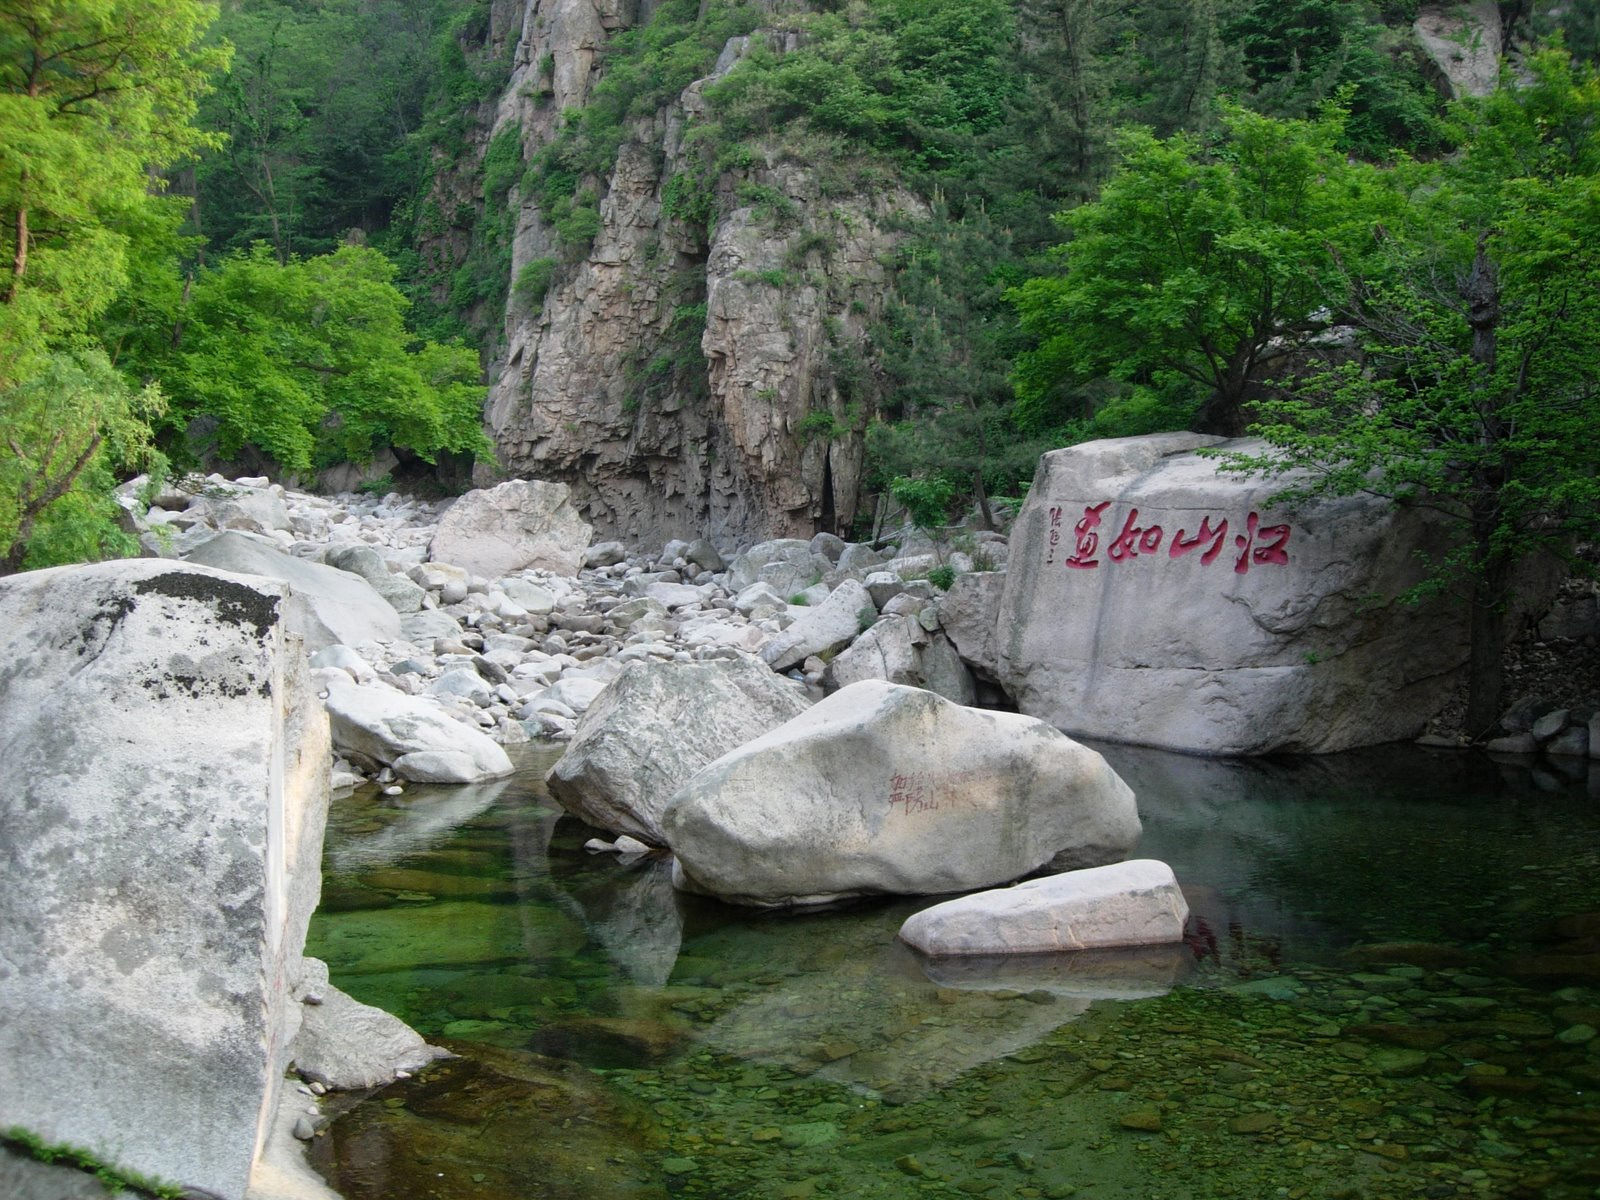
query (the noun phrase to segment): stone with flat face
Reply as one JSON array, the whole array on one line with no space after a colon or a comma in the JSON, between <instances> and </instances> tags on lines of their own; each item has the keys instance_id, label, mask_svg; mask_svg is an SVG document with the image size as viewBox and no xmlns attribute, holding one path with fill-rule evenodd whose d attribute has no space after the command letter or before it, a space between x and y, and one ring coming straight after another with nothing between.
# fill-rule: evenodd
<instances>
[{"instance_id":1,"label":"stone with flat face","mask_svg":"<svg viewBox=\"0 0 1600 1200\"><path fill-rule=\"evenodd\" d=\"M566 484L528 480L510 480L492 488L469 491L444 512L428 552L432 560L461 567L474 574L494 579L527 568L545 569L559 575L577 576L594 532L570 502Z\"/></svg>"},{"instance_id":2,"label":"stone with flat face","mask_svg":"<svg viewBox=\"0 0 1600 1200\"><path fill-rule=\"evenodd\" d=\"M1051 864L1072 868L1120 858L1138 839L1140 828L1132 792L1097 753L1029 717L961 707L925 690L865 680L843 688L802 715L707 765L672 797L661 820L668 846L674 851L678 886L761 907L806 904L865 894L930 894L996 886Z\"/></svg>"},{"instance_id":3,"label":"stone with flat face","mask_svg":"<svg viewBox=\"0 0 1600 1200\"><path fill-rule=\"evenodd\" d=\"M930 956L1052 953L1180 943L1189 909L1169 866L1156 860L1142 859L1057 874L944 902L914 914L901 926L900 938Z\"/></svg>"},{"instance_id":4,"label":"stone with flat face","mask_svg":"<svg viewBox=\"0 0 1600 1200\"><path fill-rule=\"evenodd\" d=\"M1015 527L995 641L996 674L1020 709L1072 734L1202 753L1323 752L1411 737L1447 701L1466 657L1466 621L1447 600L1411 606L1396 599L1449 551L1449 530L1433 513L1367 497L1325 500L1286 510L1269 503L1287 482L1219 473L1217 461L1194 453L1201 448L1261 452L1265 445L1182 433L1094 442L1046 454Z\"/></svg>"},{"instance_id":5,"label":"stone with flat face","mask_svg":"<svg viewBox=\"0 0 1600 1200\"><path fill-rule=\"evenodd\" d=\"M25 573L0 581L0 737L6 772L0 796L0 1128L21 1127L46 1142L77 1145L121 1168L238 1200L271 1117L301 1010L293 997L307 924L318 898L329 767L327 722L310 684L304 649L290 631L288 590L280 583L160 560L133 560Z\"/></svg>"},{"instance_id":6,"label":"stone with flat face","mask_svg":"<svg viewBox=\"0 0 1600 1200\"><path fill-rule=\"evenodd\" d=\"M637 837L652 845L667 844L660 822L662 810L674 792L711 761L806 711L808 701L800 689L754 660L741 658L733 661L696 663L630 663L585 711L571 745L547 778L551 793L566 810L597 827Z\"/></svg>"}]
</instances>

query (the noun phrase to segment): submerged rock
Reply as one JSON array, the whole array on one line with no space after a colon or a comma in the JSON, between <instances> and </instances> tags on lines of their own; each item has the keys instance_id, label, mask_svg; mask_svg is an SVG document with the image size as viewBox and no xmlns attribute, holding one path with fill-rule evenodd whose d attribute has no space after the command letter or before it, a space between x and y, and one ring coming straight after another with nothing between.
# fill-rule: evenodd
<instances>
[{"instance_id":1,"label":"submerged rock","mask_svg":"<svg viewBox=\"0 0 1600 1200\"><path fill-rule=\"evenodd\" d=\"M579 1066L524 1053L475 1045L461 1047L464 1057L436 1065L423 1076L387 1090L385 1103L367 1102L336 1119L312 1144L313 1163L346 1200L427 1200L434 1197L476 1197L485 1200L527 1200L538 1197L583 1197L587 1200L667 1200L656 1157L666 1140L648 1110L607 1087L597 1076Z\"/></svg>"},{"instance_id":2,"label":"submerged rock","mask_svg":"<svg viewBox=\"0 0 1600 1200\"><path fill-rule=\"evenodd\" d=\"M318 899L329 760L327 728L288 609L291 595L280 583L160 560L137 560L25 573L0 581L0 733L8 781L0 793L6 860L0 891L0 1128L23 1128L44 1141L82 1146L114 1165L229 1199L242 1196L259 1141L271 1120L301 1007L292 999L308 922Z\"/></svg>"},{"instance_id":3,"label":"submerged rock","mask_svg":"<svg viewBox=\"0 0 1600 1200\"><path fill-rule=\"evenodd\" d=\"M1181 943L1189 909L1167 864L1144 858L1035 879L1008 888L987 891L938 904L913 915L900 927L900 938L930 956L1051 953L1064 951Z\"/></svg>"},{"instance_id":4,"label":"submerged rock","mask_svg":"<svg viewBox=\"0 0 1600 1200\"><path fill-rule=\"evenodd\" d=\"M786 724L711 763L670 799L661 824L676 858L676 884L737 902L765 906L805 904L874 893L930 894L996 886L1054 862L1067 868L1116 859L1135 843L1141 831L1132 793L1098 754L1032 718L965 708L918 689L867 680L843 689Z\"/></svg>"},{"instance_id":5,"label":"submerged rock","mask_svg":"<svg viewBox=\"0 0 1600 1200\"><path fill-rule=\"evenodd\" d=\"M596 827L634 836L653 845L667 844L660 817L671 795L705 765L804 712L809 703L800 690L750 658L691 664L670 662L630 663L588 708L578 726L573 743L546 779L551 793L568 812Z\"/></svg>"}]
</instances>

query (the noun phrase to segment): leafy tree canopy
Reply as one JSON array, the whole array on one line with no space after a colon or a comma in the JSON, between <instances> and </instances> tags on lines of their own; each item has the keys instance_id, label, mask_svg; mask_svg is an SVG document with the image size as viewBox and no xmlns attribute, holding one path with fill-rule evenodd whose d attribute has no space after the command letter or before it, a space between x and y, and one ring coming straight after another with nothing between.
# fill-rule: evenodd
<instances>
[{"instance_id":1,"label":"leafy tree canopy","mask_svg":"<svg viewBox=\"0 0 1600 1200\"><path fill-rule=\"evenodd\" d=\"M215 418L217 450L231 457L248 444L268 454L287 471L299 472L338 461L365 462L382 445L407 449L430 461L441 452L487 454L480 416L484 390L475 353L465 348L428 342L414 348L403 319L407 301L394 285L394 268L379 252L346 245L332 254L280 264L269 247L260 245L195 278L190 302L180 311L181 339L174 349L140 366L164 381L172 397L172 416L182 423L202 414Z\"/></svg>"}]
</instances>

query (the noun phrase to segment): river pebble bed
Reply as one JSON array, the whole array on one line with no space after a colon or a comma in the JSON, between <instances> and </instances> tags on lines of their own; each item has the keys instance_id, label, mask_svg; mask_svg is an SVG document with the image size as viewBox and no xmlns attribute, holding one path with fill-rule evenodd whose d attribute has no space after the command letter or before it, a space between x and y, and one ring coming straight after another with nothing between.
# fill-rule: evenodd
<instances>
[{"instance_id":1,"label":"river pebble bed","mask_svg":"<svg viewBox=\"0 0 1600 1200\"><path fill-rule=\"evenodd\" d=\"M1138 795L1146 832L1138 853L1171 862L1192 906L1189 941L1175 952L951 965L922 962L894 933L927 900L897 899L802 913L756 913L674 893L665 860L647 857L631 866L581 848L594 831L559 813L541 783L561 748L539 742L517 747L518 775L476 788L412 786L399 798L368 785L334 804L323 899L308 945L350 994L391 1010L461 1056L370 1094L339 1096L311 1150L318 1169L349 1199L549 1197L1317 1197L1600 1197L1600 815L1587 774L1496 763L1483 756L1397 747L1310 760L1226 762L1103 746Z\"/></svg>"}]
</instances>

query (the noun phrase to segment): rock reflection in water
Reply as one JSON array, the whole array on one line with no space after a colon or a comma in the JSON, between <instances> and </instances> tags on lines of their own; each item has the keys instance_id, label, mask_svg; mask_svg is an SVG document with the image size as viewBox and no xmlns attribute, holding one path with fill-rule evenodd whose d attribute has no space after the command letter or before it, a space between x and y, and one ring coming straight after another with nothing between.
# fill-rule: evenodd
<instances>
[{"instance_id":1,"label":"rock reflection in water","mask_svg":"<svg viewBox=\"0 0 1600 1200\"><path fill-rule=\"evenodd\" d=\"M1049 954L997 956L966 956L922 960L927 977L940 987L969 991L1047 992L1058 997L1089 1001L1105 999L1124 1000L1145 999L1163 995L1182 980L1194 962L1194 953L1183 944Z\"/></svg>"},{"instance_id":2,"label":"rock reflection in water","mask_svg":"<svg viewBox=\"0 0 1600 1200\"><path fill-rule=\"evenodd\" d=\"M591 937L633 983L658 987L668 982L683 940L683 918L678 905L678 894L671 882L671 859L653 856L632 864L619 863L612 855L600 855L571 870L561 861L552 864L556 890L583 922Z\"/></svg>"}]
</instances>

